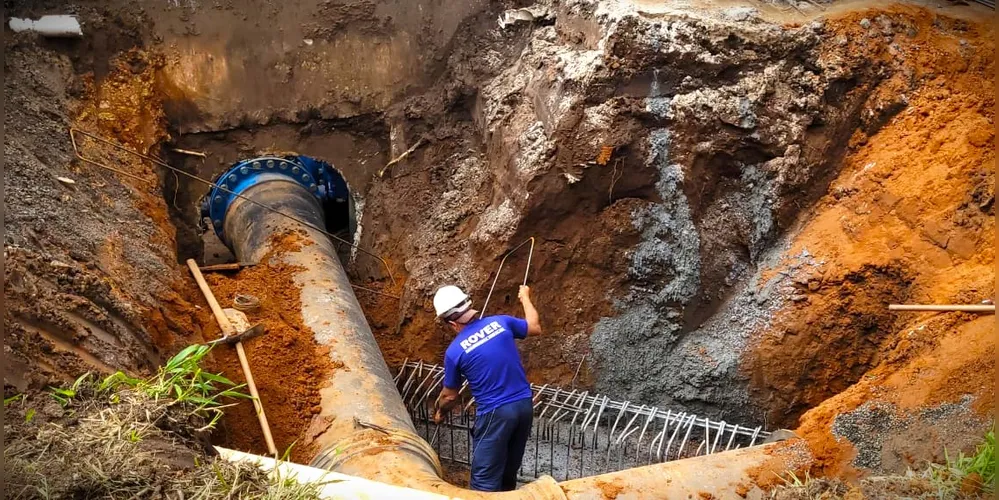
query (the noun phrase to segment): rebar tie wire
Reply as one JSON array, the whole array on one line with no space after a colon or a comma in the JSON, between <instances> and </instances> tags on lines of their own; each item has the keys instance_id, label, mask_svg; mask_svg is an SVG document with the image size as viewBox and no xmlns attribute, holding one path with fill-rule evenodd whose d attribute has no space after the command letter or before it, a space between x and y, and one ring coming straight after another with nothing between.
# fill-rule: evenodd
<instances>
[{"instance_id":1,"label":"rebar tie wire","mask_svg":"<svg viewBox=\"0 0 999 500\"><path fill-rule=\"evenodd\" d=\"M78 133L93 140L130 154L209 186L217 188L224 192L242 200L303 225L319 232L339 242L344 243L361 252L378 260L386 271L393 286L398 285L387 262L381 256L363 248L356 244L339 237L311 223L267 205L263 204L215 183L168 164L157 157L141 153L91 133L75 128L69 128L69 134L76 158L81 161L139 181L155 185L155 181L109 166L97 161L84 157L81 152L74 134ZM352 285L352 287L368 291L400 300L400 297L357 285Z\"/></svg>"}]
</instances>

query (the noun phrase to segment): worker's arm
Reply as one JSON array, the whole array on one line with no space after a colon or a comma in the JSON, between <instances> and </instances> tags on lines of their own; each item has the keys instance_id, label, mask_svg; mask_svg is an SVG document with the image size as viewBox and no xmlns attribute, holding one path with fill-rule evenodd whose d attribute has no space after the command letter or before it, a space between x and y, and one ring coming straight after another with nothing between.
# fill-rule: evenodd
<instances>
[{"instance_id":1,"label":"worker's arm","mask_svg":"<svg viewBox=\"0 0 999 500\"><path fill-rule=\"evenodd\" d=\"M527 333L530 335L538 335L542 333L542 330L538 313L531 300L530 293L530 287L525 285L520 287L518 295L524 310L525 318L528 325L528 329Z\"/></svg>"},{"instance_id":2,"label":"worker's arm","mask_svg":"<svg viewBox=\"0 0 999 500\"><path fill-rule=\"evenodd\" d=\"M436 409L433 418L435 422L439 424L443 419L443 416L454 406L458 399L459 390L449 388L444 386L436 402Z\"/></svg>"},{"instance_id":3,"label":"worker's arm","mask_svg":"<svg viewBox=\"0 0 999 500\"><path fill-rule=\"evenodd\" d=\"M443 419L443 417L457 402L463 378L459 366L459 357L450 352L446 352L444 358L444 376L442 382L442 389L440 394L435 402L435 407L433 413L433 418L436 423L440 423Z\"/></svg>"}]
</instances>

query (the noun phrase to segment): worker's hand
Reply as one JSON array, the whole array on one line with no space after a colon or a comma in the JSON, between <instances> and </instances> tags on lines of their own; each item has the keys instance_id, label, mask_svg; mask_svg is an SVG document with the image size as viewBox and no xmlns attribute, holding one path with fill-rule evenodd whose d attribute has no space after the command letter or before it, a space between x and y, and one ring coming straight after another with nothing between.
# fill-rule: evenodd
<instances>
[{"instance_id":1,"label":"worker's hand","mask_svg":"<svg viewBox=\"0 0 999 500\"><path fill-rule=\"evenodd\" d=\"M521 285L519 289L518 296L519 300L523 303L526 302L531 303L530 291L530 287L525 285Z\"/></svg>"},{"instance_id":2,"label":"worker's hand","mask_svg":"<svg viewBox=\"0 0 999 500\"><path fill-rule=\"evenodd\" d=\"M437 424L442 424L440 423L444 420L444 416L442 412L439 408L437 408L434 413L433 417L433 421Z\"/></svg>"}]
</instances>

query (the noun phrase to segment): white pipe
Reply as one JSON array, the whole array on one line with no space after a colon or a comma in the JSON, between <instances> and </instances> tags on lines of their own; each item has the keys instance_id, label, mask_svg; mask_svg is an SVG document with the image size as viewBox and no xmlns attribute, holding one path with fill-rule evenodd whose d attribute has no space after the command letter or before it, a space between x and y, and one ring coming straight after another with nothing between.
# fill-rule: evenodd
<instances>
[{"instance_id":1,"label":"white pipe","mask_svg":"<svg viewBox=\"0 0 999 500\"><path fill-rule=\"evenodd\" d=\"M429 492L396 486L286 461L278 461L273 458L249 454L234 450L216 447L221 457L230 462L238 462L253 463L269 473L271 477L275 476L282 479L293 479L301 483L314 483L319 485L318 497L322 498L337 499L361 499L384 498L422 500L446 500L453 498Z\"/></svg>"},{"instance_id":2,"label":"white pipe","mask_svg":"<svg viewBox=\"0 0 999 500\"><path fill-rule=\"evenodd\" d=\"M76 17L71 15L46 15L37 20L33 20L24 18L11 18L9 22L9 26L13 32L29 31L33 31L48 37L82 37L83 35L80 24Z\"/></svg>"}]
</instances>

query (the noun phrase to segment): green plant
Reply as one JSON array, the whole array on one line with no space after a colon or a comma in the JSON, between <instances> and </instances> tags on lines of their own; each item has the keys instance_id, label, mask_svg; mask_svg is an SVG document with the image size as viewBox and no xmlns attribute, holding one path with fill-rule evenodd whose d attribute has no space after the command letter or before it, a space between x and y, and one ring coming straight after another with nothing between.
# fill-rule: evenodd
<instances>
[{"instance_id":1,"label":"green plant","mask_svg":"<svg viewBox=\"0 0 999 500\"><path fill-rule=\"evenodd\" d=\"M96 389L97 393L103 393L107 391L112 391L124 385L131 387L135 387L143 381L140 379L134 378L129 376L122 371L118 371L113 374L106 377L98 382Z\"/></svg>"},{"instance_id":2,"label":"green plant","mask_svg":"<svg viewBox=\"0 0 999 500\"><path fill-rule=\"evenodd\" d=\"M88 371L76 379L69 388L61 388L49 387L52 397L64 407L67 407L77 395L84 382L90 378L92 374Z\"/></svg>"},{"instance_id":3,"label":"green plant","mask_svg":"<svg viewBox=\"0 0 999 500\"><path fill-rule=\"evenodd\" d=\"M168 405L181 404L188 404L195 407L195 412L211 414L211 419L204 429L213 428L222 416L222 398L251 398L240 390L244 385L237 385L226 377L205 371L199 366L211 349L209 345L193 345L187 347L168 360L166 364L160 368L155 376L145 380L130 376L120 371L110 375L97 383L95 388L98 394L108 394L108 400L113 404L118 404L122 400L118 390L124 386L144 394L155 401L169 399Z\"/></svg>"},{"instance_id":4,"label":"green plant","mask_svg":"<svg viewBox=\"0 0 999 500\"><path fill-rule=\"evenodd\" d=\"M17 394L10 397L6 398L5 398L3 403L5 407L13 403L24 399L24 394Z\"/></svg>"},{"instance_id":5,"label":"green plant","mask_svg":"<svg viewBox=\"0 0 999 500\"><path fill-rule=\"evenodd\" d=\"M282 455L278 460L283 462L284 461L288 461L294 446L297 444L297 440L291 443L286 449Z\"/></svg>"},{"instance_id":6,"label":"green plant","mask_svg":"<svg viewBox=\"0 0 999 500\"><path fill-rule=\"evenodd\" d=\"M142 438L139 431L136 429L131 429L127 436L127 440L132 443L136 443L140 441L141 441Z\"/></svg>"},{"instance_id":7,"label":"green plant","mask_svg":"<svg viewBox=\"0 0 999 500\"><path fill-rule=\"evenodd\" d=\"M987 494L995 493L995 477L996 467L995 444L994 428L984 435L984 441L976 447L975 453L970 455L959 453L957 457L951 457L945 450L946 464L931 464L929 471L930 479L936 486L941 497L952 496L961 489L962 485L970 485Z\"/></svg>"},{"instance_id":8,"label":"green plant","mask_svg":"<svg viewBox=\"0 0 999 500\"><path fill-rule=\"evenodd\" d=\"M30 423L33 419L37 411L33 408L29 408L26 412L25 417L25 423Z\"/></svg>"},{"instance_id":9,"label":"green plant","mask_svg":"<svg viewBox=\"0 0 999 500\"><path fill-rule=\"evenodd\" d=\"M236 385L225 377L202 370L199 364L212 348L208 345L193 345L184 349L168 361L155 378L141 388L146 394L155 399L170 397L179 402L189 402L204 407L214 407L221 406L220 398L226 397L239 398L250 398L248 395L239 391L244 385ZM227 389L221 390L214 385L231 386Z\"/></svg>"}]
</instances>

